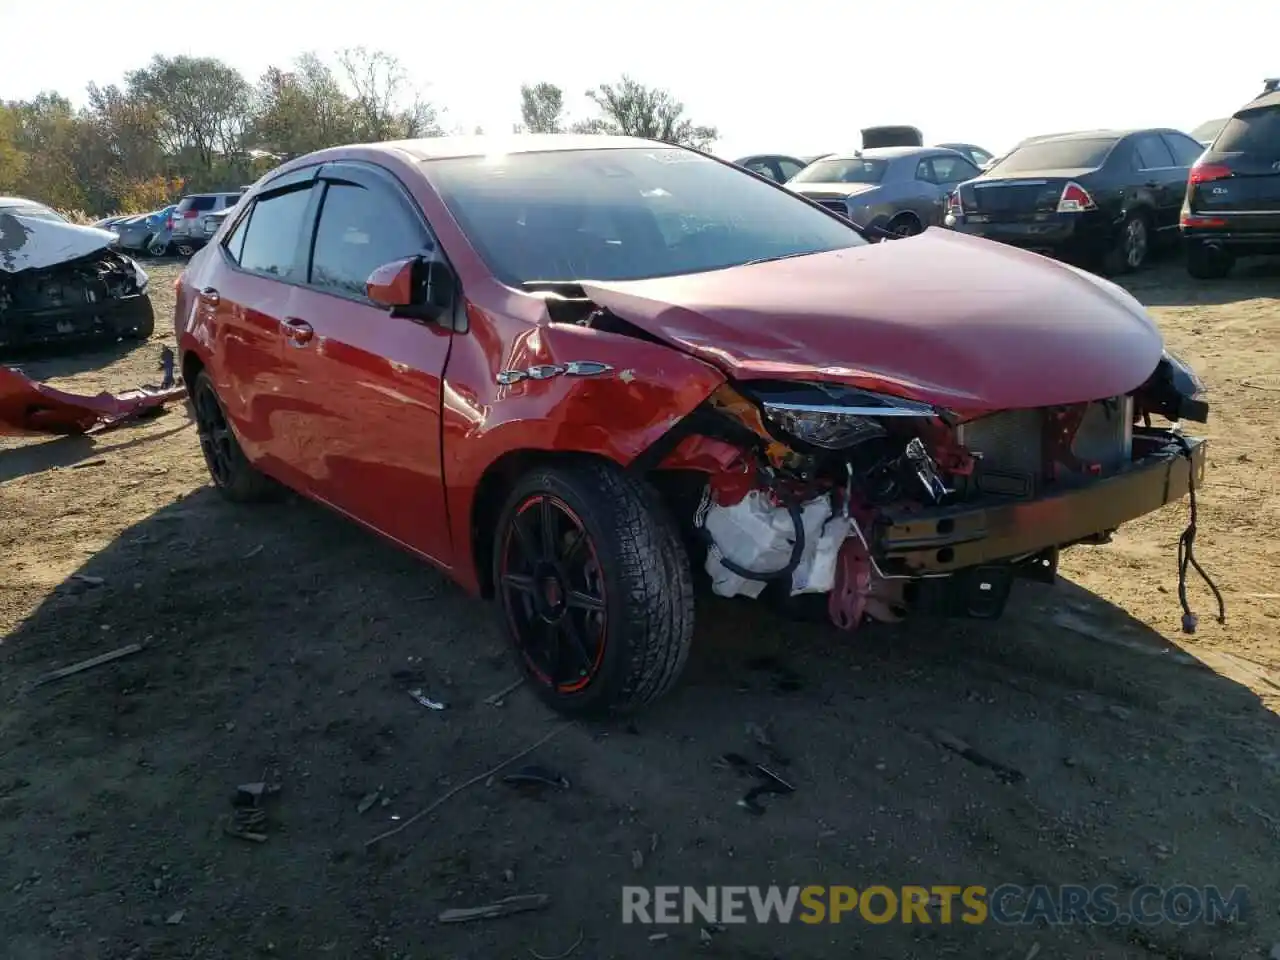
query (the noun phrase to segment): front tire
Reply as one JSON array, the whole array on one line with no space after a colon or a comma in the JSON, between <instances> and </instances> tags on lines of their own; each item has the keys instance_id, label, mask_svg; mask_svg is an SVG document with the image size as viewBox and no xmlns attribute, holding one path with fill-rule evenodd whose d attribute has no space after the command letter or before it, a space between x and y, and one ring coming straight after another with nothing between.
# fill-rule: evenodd
<instances>
[{"instance_id":1,"label":"front tire","mask_svg":"<svg viewBox=\"0 0 1280 960\"><path fill-rule=\"evenodd\" d=\"M574 715L629 712L661 697L675 684L687 660L694 624L694 593L687 555L664 505L649 485L609 464L591 463L571 466L534 468L517 482L495 527L494 586L509 638L521 668L545 703L560 713Z\"/></svg>"},{"instance_id":2,"label":"front tire","mask_svg":"<svg viewBox=\"0 0 1280 960\"><path fill-rule=\"evenodd\" d=\"M208 373L201 369L190 389L190 395L195 414L198 436L205 461L215 488L228 500L239 503L259 502L272 499L279 493L279 486L251 464L238 443Z\"/></svg>"},{"instance_id":3,"label":"front tire","mask_svg":"<svg viewBox=\"0 0 1280 960\"><path fill-rule=\"evenodd\" d=\"M1223 279L1229 274L1234 264L1234 257L1225 251L1209 247L1201 243L1194 242L1188 245L1186 252L1186 267L1189 275L1196 279L1207 280Z\"/></svg>"},{"instance_id":4,"label":"front tire","mask_svg":"<svg viewBox=\"0 0 1280 960\"><path fill-rule=\"evenodd\" d=\"M903 238L917 235L923 232L923 224L912 214L904 214L896 215L889 223L887 229L898 237Z\"/></svg>"}]
</instances>

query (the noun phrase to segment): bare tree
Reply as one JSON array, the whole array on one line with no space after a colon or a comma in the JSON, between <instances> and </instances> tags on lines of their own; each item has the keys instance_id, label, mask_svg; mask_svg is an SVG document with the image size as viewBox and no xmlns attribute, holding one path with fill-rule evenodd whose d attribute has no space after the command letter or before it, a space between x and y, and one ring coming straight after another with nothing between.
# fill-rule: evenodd
<instances>
[{"instance_id":1,"label":"bare tree","mask_svg":"<svg viewBox=\"0 0 1280 960\"><path fill-rule=\"evenodd\" d=\"M373 142L401 138L436 136L441 134L438 113L432 105L411 89L407 72L397 58L383 51L371 51L362 46L341 51L339 60L352 91L357 130L361 139ZM414 97L407 109L399 106L408 95Z\"/></svg>"},{"instance_id":2,"label":"bare tree","mask_svg":"<svg viewBox=\"0 0 1280 960\"><path fill-rule=\"evenodd\" d=\"M558 133L562 131L564 107L562 88L550 83L540 82L532 85L525 84L521 85L521 111L524 129L532 133Z\"/></svg>"},{"instance_id":3,"label":"bare tree","mask_svg":"<svg viewBox=\"0 0 1280 960\"><path fill-rule=\"evenodd\" d=\"M707 150L719 135L715 127L696 124L686 116L684 104L666 90L647 87L625 74L618 83L602 84L586 94L601 111L601 117L576 124L575 129L585 132L610 132L645 138Z\"/></svg>"}]
</instances>

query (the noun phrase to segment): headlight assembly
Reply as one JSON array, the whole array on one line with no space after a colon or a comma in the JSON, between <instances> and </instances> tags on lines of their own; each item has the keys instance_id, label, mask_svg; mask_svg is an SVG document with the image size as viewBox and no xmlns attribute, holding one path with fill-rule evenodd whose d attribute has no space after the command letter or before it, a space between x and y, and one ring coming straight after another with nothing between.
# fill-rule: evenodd
<instances>
[{"instance_id":1,"label":"headlight assembly","mask_svg":"<svg viewBox=\"0 0 1280 960\"><path fill-rule=\"evenodd\" d=\"M743 384L760 403L767 419L781 431L803 443L829 450L842 450L888 434L880 420L887 417L932 418L939 416L939 411L927 404L877 393L824 383L774 384Z\"/></svg>"}]
</instances>

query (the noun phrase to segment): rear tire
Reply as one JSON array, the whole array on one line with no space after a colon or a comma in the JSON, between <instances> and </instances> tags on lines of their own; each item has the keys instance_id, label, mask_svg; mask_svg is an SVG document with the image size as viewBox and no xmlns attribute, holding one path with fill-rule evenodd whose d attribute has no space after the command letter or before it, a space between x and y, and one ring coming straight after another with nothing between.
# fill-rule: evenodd
<instances>
[{"instance_id":1,"label":"rear tire","mask_svg":"<svg viewBox=\"0 0 1280 960\"><path fill-rule=\"evenodd\" d=\"M205 461L215 488L229 501L240 503L259 502L274 499L280 492L280 486L255 468L246 457L235 436L207 371L200 370L191 386L190 394L195 413L198 434Z\"/></svg>"},{"instance_id":2,"label":"rear tire","mask_svg":"<svg viewBox=\"0 0 1280 960\"><path fill-rule=\"evenodd\" d=\"M559 713L575 715L630 712L659 698L675 684L687 661L694 625L694 594L688 559L675 525L657 494L644 482L608 463L587 463L571 466L534 468L516 483L494 531L494 585L506 630L520 666L542 700Z\"/></svg>"},{"instance_id":3,"label":"rear tire","mask_svg":"<svg viewBox=\"0 0 1280 960\"><path fill-rule=\"evenodd\" d=\"M888 224L887 229L901 238L917 235L924 231L920 221L913 214L905 213L896 215Z\"/></svg>"},{"instance_id":4,"label":"rear tire","mask_svg":"<svg viewBox=\"0 0 1280 960\"><path fill-rule=\"evenodd\" d=\"M1142 269L1148 261L1150 254L1151 241L1150 220L1143 211L1133 211L1127 215L1119 230L1119 235L1111 248L1105 255L1103 261L1103 271L1109 275L1122 275Z\"/></svg>"},{"instance_id":5,"label":"rear tire","mask_svg":"<svg viewBox=\"0 0 1280 960\"><path fill-rule=\"evenodd\" d=\"M1187 245L1186 254L1186 266L1188 274L1196 279L1207 280L1223 279L1230 273L1234 265L1235 259L1230 253L1209 247L1201 243L1194 242Z\"/></svg>"},{"instance_id":6,"label":"rear tire","mask_svg":"<svg viewBox=\"0 0 1280 960\"><path fill-rule=\"evenodd\" d=\"M166 241L153 240L149 244L147 250L148 254L154 258L162 258L168 255L170 244Z\"/></svg>"}]
</instances>

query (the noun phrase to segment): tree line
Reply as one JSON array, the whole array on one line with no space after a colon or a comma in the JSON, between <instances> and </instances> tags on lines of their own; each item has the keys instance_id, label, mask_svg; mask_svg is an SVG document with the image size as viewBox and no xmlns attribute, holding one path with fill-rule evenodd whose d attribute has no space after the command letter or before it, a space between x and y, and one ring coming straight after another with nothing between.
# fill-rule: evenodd
<instances>
[{"instance_id":1,"label":"tree line","mask_svg":"<svg viewBox=\"0 0 1280 960\"><path fill-rule=\"evenodd\" d=\"M254 83L217 58L155 55L147 65L126 73L122 84L88 85L86 106L78 107L58 92L43 92L31 99L0 102L0 195L20 195L58 208L99 214L155 210L189 192L234 188L250 182L288 158L333 145L444 135L444 112L412 85L403 64L386 52L359 47L339 51L330 63L313 52L299 56L288 68L271 67ZM716 128L694 123L676 96L625 76L587 91L594 115L574 119L567 112L563 88L548 82L524 84L518 93L521 119L515 131L617 133L708 149L717 137Z\"/></svg>"}]
</instances>

